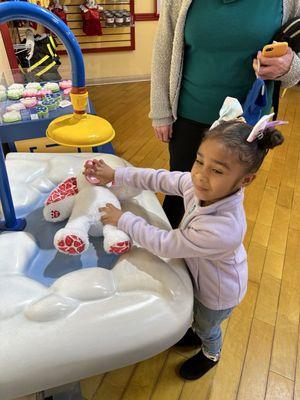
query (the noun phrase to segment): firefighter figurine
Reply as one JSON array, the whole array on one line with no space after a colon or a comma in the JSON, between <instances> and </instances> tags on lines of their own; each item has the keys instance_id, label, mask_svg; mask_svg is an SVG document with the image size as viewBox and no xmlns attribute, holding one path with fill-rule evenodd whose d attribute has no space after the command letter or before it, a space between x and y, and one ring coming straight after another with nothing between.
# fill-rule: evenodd
<instances>
[{"instance_id":1,"label":"firefighter figurine","mask_svg":"<svg viewBox=\"0 0 300 400\"><path fill-rule=\"evenodd\" d=\"M99 5L94 1L96 0L86 0L84 4L79 6L80 10L81 8L81 12L83 23L83 31L86 35L91 36L102 35L102 30L100 20L101 12L103 9L103 7Z\"/></svg>"},{"instance_id":2,"label":"firefighter figurine","mask_svg":"<svg viewBox=\"0 0 300 400\"><path fill-rule=\"evenodd\" d=\"M49 10L50 11L60 18L66 25L67 23L67 7L62 4L61 4L59 0L50 0L48 8Z\"/></svg>"}]
</instances>

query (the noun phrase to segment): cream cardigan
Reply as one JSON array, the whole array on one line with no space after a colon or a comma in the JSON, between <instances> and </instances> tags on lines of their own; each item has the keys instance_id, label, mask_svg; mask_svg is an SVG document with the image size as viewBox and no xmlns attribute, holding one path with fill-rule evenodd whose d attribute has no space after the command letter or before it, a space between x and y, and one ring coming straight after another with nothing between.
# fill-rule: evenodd
<instances>
[{"instance_id":1,"label":"cream cardigan","mask_svg":"<svg viewBox=\"0 0 300 400\"><path fill-rule=\"evenodd\" d=\"M178 98L180 90L182 74L184 47L184 28L187 12L193 0L163 0L163 4L157 30L156 39L154 45L152 63L151 86L151 110L149 115L153 122L153 126L170 125L177 117L177 112ZM287 74L280 77L283 87L291 87L298 83L300 79L300 59L299 54L295 54L291 67ZM283 24L290 19L300 15L300 0L283 0Z\"/></svg>"}]
</instances>

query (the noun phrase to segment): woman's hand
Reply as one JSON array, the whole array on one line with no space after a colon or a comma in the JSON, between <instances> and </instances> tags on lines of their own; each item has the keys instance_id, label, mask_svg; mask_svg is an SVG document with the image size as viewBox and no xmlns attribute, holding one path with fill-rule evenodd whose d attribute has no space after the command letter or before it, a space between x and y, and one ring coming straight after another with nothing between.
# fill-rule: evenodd
<instances>
[{"instance_id":1,"label":"woman's hand","mask_svg":"<svg viewBox=\"0 0 300 400\"><path fill-rule=\"evenodd\" d=\"M118 222L123 213L123 211L122 210L117 208L111 204L110 203L106 204L106 207L99 208L99 210L102 214L100 218L100 219L103 224L104 225L108 224L117 226L118 224Z\"/></svg>"},{"instance_id":2,"label":"woman's hand","mask_svg":"<svg viewBox=\"0 0 300 400\"><path fill-rule=\"evenodd\" d=\"M172 137L172 125L167 125L163 126L153 127L157 138L163 142L170 142L170 140Z\"/></svg>"},{"instance_id":3,"label":"woman's hand","mask_svg":"<svg viewBox=\"0 0 300 400\"><path fill-rule=\"evenodd\" d=\"M278 57L263 57L261 51L258 52L257 57L253 62L253 67L258 77L264 80L272 80L277 79L288 72L291 66L292 60L293 62L294 53L289 46L285 55Z\"/></svg>"},{"instance_id":4,"label":"woman's hand","mask_svg":"<svg viewBox=\"0 0 300 400\"><path fill-rule=\"evenodd\" d=\"M95 178L99 180L98 186L99 185L105 185L108 183L112 182L114 179L115 174L115 170L108 165L102 160L95 160L95 159L91 161L93 162L89 162L85 164L83 173L85 176Z\"/></svg>"}]
</instances>

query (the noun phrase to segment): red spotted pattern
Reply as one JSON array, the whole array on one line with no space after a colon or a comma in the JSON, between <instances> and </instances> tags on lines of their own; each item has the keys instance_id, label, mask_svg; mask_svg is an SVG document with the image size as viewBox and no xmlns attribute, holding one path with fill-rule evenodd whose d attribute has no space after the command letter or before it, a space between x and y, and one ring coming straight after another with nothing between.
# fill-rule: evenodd
<instances>
[{"instance_id":1,"label":"red spotted pattern","mask_svg":"<svg viewBox=\"0 0 300 400\"><path fill-rule=\"evenodd\" d=\"M58 242L57 246L62 252L74 255L79 254L83 252L85 248L85 245L81 238L76 235L66 235L65 237Z\"/></svg>"},{"instance_id":2,"label":"red spotted pattern","mask_svg":"<svg viewBox=\"0 0 300 400\"><path fill-rule=\"evenodd\" d=\"M117 254L121 254L125 253L130 250L131 246L131 244L129 241L125 241L123 242L119 242L115 244L109 248L109 253Z\"/></svg>"},{"instance_id":3,"label":"red spotted pattern","mask_svg":"<svg viewBox=\"0 0 300 400\"><path fill-rule=\"evenodd\" d=\"M47 199L45 204L48 205L62 200L67 197L73 196L77 194L78 194L79 190L78 191L77 181L76 177L71 177L62 183L56 188L52 191Z\"/></svg>"}]
</instances>

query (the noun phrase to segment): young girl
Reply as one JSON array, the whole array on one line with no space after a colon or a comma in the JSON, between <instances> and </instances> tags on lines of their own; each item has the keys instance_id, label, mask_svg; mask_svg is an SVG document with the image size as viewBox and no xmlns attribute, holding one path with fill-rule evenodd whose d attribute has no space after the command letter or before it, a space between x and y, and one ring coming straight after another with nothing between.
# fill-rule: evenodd
<instances>
[{"instance_id":1,"label":"young girl","mask_svg":"<svg viewBox=\"0 0 300 400\"><path fill-rule=\"evenodd\" d=\"M234 307L243 299L247 286L247 266L246 253L242 243L246 229L246 220L243 205L243 188L252 182L268 151L283 142L283 136L276 129L266 127L266 118L260 127L253 128L245 123L235 120L223 122L207 132L200 146L191 172L171 172L164 170L143 169L130 167L113 169L102 161L94 160L94 165L85 169L84 174L97 177L102 185L112 181L117 185L127 185L156 192L182 196L184 200L185 214L178 229L167 231L148 224L146 220L129 212L124 212L110 204L100 210L102 214L101 221L105 224L112 224L124 231L138 244L158 256L170 258L184 258L191 274L194 288L194 315L193 332L190 328L179 344L202 345L200 351L181 365L180 374L185 379L198 379L219 362L221 348L221 322L230 316Z\"/></svg>"}]
</instances>

